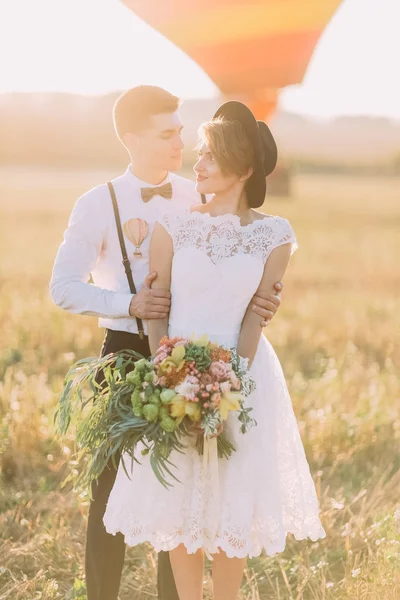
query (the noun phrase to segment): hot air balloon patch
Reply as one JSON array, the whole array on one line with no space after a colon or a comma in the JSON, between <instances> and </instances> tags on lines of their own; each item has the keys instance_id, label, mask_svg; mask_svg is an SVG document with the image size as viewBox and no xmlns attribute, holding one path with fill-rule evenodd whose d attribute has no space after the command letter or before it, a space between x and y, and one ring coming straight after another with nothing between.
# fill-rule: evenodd
<instances>
[{"instance_id":1,"label":"hot air balloon patch","mask_svg":"<svg viewBox=\"0 0 400 600\"><path fill-rule=\"evenodd\" d=\"M138 218L133 218L124 223L123 227L123 231L125 236L128 240L132 242L135 247L134 256L137 257L142 257L142 252L140 251L140 247L148 234L149 228L148 224L145 220Z\"/></svg>"}]
</instances>

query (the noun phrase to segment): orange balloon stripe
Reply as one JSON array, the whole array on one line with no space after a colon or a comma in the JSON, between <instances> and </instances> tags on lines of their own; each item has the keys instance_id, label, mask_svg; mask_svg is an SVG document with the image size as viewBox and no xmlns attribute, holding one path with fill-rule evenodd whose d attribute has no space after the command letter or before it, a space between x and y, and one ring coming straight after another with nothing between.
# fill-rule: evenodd
<instances>
[{"instance_id":1,"label":"orange balloon stripe","mask_svg":"<svg viewBox=\"0 0 400 600\"><path fill-rule=\"evenodd\" d=\"M278 88L301 81L313 51L320 35L342 0L121 0L139 16L178 46L200 65L223 92L239 94L246 92L248 97L254 99L262 89L273 95Z\"/></svg>"},{"instance_id":2,"label":"orange balloon stripe","mask_svg":"<svg viewBox=\"0 0 400 600\"><path fill-rule=\"evenodd\" d=\"M192 18L194 23L197 15L206 11L211 12L217 6L240 6L246 4L243 0L123 0L121 1L141 18L157 28L166 22L173 20L184 19L188 17ZM249 0L248 5L264 5L270 3L272 0ZM293 0L288 1L293 4Z\"/></svg>"},{"instance_id":3,"label":"orange balloon stripe","mask_svg":"<svg viewBox=\"0 0 400 600\"><path fill-rule=\"evenodd\" d=\"M283 11L281 3L273 6L268 4L253 6L242 5L234 7L218 6L213 11L200 13L183 19L177 14L174 20L160 23L159 28L166 36L181 48L186 48L192 45L204 45L215 43L228 43L256 38L266 37L310 30L322 30L324 26L332 15L332 7L321 1L316 10L311 11L305 7L291 3L290 9Z\"/></svg>"},{"instance_id":4,"label":"orange balloon stripe","mask_svg":"<svg viewBox=\"0 0 400 600\"><path fill-rule=\"evenodd\" d=\"M307 28L323 28L342 0L247 0L178 0L124 0L127 5L140 17L156 28L179 46L187 43L191 35L198 41L203 40L230 39L250 35L253 28L256 35L284 32Z\"/></svg>"},{"instance_id":5,"label":"orange balloon stripe","mask_svg":"<svg viewBox=\"0 0 400 600\"><path fill-rule=\"evenodd\" d=\"M190 48L189 54L218 84L222 91L227 91L233 88L243 87L241 78L249 72L253 73L252 79L257 70L260 74L258 79L264 87L279 87L283 82L290 83L295 83L301 79L320 35L320 31L309 31L299 33L227 44L220 44L204 47Z\"/></svg>"},{"instance_id":6,"label":"orange balloon stripe","mask_svg":"<svg viewBox=\"0 0 400 600\"><path fill-rule=\"evenodd\" d=\"M259 69L254 70L250 67L246 72L235 78L230 75L223 74L218 77L218 86L222 93L232 96L236 95L239 101L244 93L245 94L251 90L250 98L255 97L257 91L272 89L278 89L287 85L291 85L301 81L304 69L304 65L292 65L286 70L276 68L268 74L268 83L266 83L266 77L265 70ZM243 102L245 100L243 95Z\"/></svg>"}]
</instances>

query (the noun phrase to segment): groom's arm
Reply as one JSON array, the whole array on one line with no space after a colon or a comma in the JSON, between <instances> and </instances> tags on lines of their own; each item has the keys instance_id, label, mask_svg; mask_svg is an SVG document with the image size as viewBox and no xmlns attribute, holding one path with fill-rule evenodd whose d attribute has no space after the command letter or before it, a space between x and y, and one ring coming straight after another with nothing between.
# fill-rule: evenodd
<instances>
[{"instance_id":1,"label":"groom's arm","mask_svg":"<svg viewBox=\"0 0 400 600\"><path fill-rule=\"evenodd\" d=\"M88 283L91 273L95 267L103 247L106 228L106 217L102 200L107 199L102 196L108 190L102 186L88 192L78 199L71 214L67 229L64 234L64 240L59 249L54 264L50 285L50 294L56 305L72 313L92 316L117 318L129 316L129 309L133 295L129 293L124 293L108 290Z\"/></svg>"}]
</instances>

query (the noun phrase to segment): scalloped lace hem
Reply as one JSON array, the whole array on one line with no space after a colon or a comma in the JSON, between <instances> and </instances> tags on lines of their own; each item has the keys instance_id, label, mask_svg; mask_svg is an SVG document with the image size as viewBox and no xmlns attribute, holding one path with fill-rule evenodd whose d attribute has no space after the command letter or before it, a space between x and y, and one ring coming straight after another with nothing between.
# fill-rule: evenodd
<instances>
[{"instance_id":1,"label":"scalloped lace hem","mask_svg":"<svg viewBox=\"0 0 400 600\"><path fill-rule=\"evenodd\" d=\"M156 552L165 551L170 551L183 544L190 555L202 548L209 554L217 554L219 550L224 551L229 558L252 558L257 557L264 551L269 557L284 551L288 532L298 541L309 539L313 542L326 537L326 533L318 519L309 530L302 530L293 526L285 530L281 530L273 540L261 536L256 540L239 540L228 533L224 536L218 535L211 541L207 535L206 531L194 539L190 534L167 533L163 536L148 531L144 531L133 534L128 531L124 531L122 527L112 527L105 525L107 532L112 535L123 533L126 545L133 546L147 542L153 547ZM233 538L235 543L231 543Z\"/></svg>"}]
</instances>

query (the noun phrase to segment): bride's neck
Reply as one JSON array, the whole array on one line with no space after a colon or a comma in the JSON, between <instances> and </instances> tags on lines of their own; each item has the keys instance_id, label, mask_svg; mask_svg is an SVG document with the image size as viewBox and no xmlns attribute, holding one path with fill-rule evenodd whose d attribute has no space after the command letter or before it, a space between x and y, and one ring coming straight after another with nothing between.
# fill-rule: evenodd
<instances>
[{"instance_id":1,"label":"bride's neck","mask_svg":"<svg viewBox=\"0 0 400 600\"><path fill-rule=\"evenodd\" d=\"M215 216L226 214L232 214L242 216L247 215L250 209L247 200L245 192L241 190L240 194L229 192L215 193L209 202L205 206L206 211Z\"/></svg>"}]
</instances>

